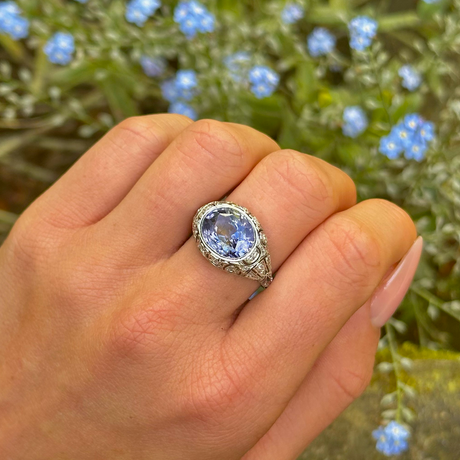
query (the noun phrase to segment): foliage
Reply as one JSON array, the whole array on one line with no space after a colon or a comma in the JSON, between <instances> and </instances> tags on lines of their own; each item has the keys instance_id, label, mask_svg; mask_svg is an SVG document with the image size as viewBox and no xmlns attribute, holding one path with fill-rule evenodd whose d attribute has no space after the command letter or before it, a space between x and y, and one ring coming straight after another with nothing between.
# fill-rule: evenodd
<instances>
[{"instance_id":1,"label":"foliage","mask_svg":"<svg viewBox=\"0 0 460 460\"><path fill-rule=\"evenodd\" d=\"M344 169L356 182L360 199L382 197L397 203L410 213L425 241L424 256L411 291L384 341L393 352L393 370L401 366L392 331L397 330L404 338L427 347L460 348L459 336L460 304L460 75L457 64L460 53L460 0L420 1L300 0L296 3L272 0L185 2L146 0L78 0L17 0L18 8L0 7L0 76L0 180L14 176L45 184L34 187L37 193L58 177L91 143L123 118L139 114L169 111L248 124L273 136L283 146L316 155ZM0 229L5 233L32 196L13 203L0 197ZM420 127L403 142L397 138L412 113L413 119L429 121L435 135L424 138Z\"/></svg>"}]
</instances>

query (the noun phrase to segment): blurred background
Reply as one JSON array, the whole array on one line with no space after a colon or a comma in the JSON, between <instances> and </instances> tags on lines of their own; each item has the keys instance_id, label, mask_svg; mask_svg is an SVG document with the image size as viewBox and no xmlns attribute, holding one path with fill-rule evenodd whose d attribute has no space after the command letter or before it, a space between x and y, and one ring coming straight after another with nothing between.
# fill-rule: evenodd
<instances>
[{"instance_id":1,"label":"blurred background","mask_svg":"<svg viewBox=\"0 0 460 460\"><path fill-rule=\"evenodd\" d=\"M396 454L408 459L460 459L460 130L460 0L299 0L295 2L254 0L171 1L167 0L19 0L0 2L0 244L20 213L58 178L105 132L126 117L167 111L184 114L194 119L211 118L248 124L274 137L281 146L321 157L346 171L357 183L359 199L379 197L391 200L409 211L426 243L418 273L401 309L383 332L376 363L375 380L367 392L305 452L303 459L376 459Z\"/></svg>"}]
</instances>

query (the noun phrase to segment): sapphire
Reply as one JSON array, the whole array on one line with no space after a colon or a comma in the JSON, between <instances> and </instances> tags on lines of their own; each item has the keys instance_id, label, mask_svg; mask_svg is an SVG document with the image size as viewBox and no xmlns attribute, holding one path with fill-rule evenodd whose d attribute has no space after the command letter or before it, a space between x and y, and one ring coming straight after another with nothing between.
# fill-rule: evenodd
<instances>
[{"instance_id":1,"label":"sapphire","mask_svg":"<svg viewBox=\"0 0 460 460\"><path fill-rule=\"evenodd\" d=\"M254 225L246 214L233 206L223 204L208 211L203 218L201 222L201 229L203 240L210 249L219 256L234 260L243 258L251 251L255 244L256 238L256 234Z\"/></svg>"}]
</instances>

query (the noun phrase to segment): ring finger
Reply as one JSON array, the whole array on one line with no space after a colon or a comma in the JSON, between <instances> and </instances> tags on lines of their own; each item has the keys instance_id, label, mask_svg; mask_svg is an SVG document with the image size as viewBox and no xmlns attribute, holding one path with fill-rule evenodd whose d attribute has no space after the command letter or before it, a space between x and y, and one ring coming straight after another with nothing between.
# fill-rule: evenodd
<instances>
[{"instance_id":1,"label":"ring finger","mask_svg":"<svg viewBox=\"0 0 460 460\"><path fill-rule=\"evenodd\" d=\"M227 199L248 208L258 219L267 236L273 267L275 271L306 236L312 230L334 213L352 207L356 201L356 191L352 180L345 173L321 160L301 153L289 150L282 150L269 155L260 162L249 175L232 193ZM197 313L212 311L213 316L228 317L239 307L257 287L257 282L229 274L214 267L201 255L195 246L195 242L191 238L167 264L165 275L169 276L171 270L180 281L181 290L188 292L200 292L196 303ZM220 305L217 312L215 308L216 303Z\"/></svg>"}]
</instances>

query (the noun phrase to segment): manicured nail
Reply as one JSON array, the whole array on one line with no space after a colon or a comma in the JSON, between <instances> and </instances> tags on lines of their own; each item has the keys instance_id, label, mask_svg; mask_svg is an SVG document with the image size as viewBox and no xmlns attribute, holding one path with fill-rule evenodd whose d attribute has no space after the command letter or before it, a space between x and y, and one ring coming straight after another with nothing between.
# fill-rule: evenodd
<instances>
[{"instance_id":1,"label":"manicured nail","mask_svg":"<svg viewBox=\"0 0 460 460\"><path fill-rule=\"evenodd\" d=\"M421 255L423 247L423 241L422 237L418 237L394 270L375 291L371 300L371 321L374 326L378 327L382 327L394 313L407 293L417 268Z\"/></svg>"}]
</instances>

